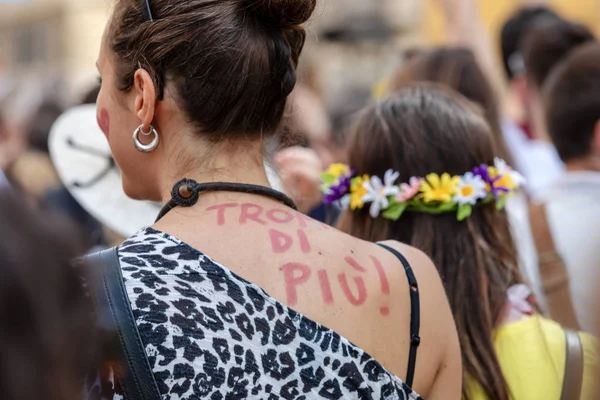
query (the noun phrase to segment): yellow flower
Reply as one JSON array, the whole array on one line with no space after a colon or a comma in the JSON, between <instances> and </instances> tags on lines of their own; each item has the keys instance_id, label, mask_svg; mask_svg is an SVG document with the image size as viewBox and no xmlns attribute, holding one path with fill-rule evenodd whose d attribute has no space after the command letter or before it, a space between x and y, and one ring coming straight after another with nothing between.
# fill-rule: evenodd
<instances>
[{"instance_id":1,"label":"yellow flower","mask_svg":"<svg viewBox=\"0 0 600 400\"><path fill-rule=\"evenodd\" d=\"M452 201L452 196L457 193L457 188L460 183L460 177L456 176L452 177L445 172L441 177L437 174L431 174L427 175L427 176L425 181L421 183L421 190L425 202L437 202L448 203Z\"/></svg>"},{"instance_id":2,"label":"yellow flower","mask_svg":"<svg viewBox=\"0 0 600 400\"><path fill-rule=\"evenodd\" d=\"M350 206L352 210L362 209L364 205L363 198L368 192L363 185L364 182L369 182L370 180L369 175L362 175L364 176L359 176L352 179L350 191Z\"/></svg>"},{"instance_id":3,"label":"yellow flower","mask_svg":"<svg viewBox=\"0 0 600 400\"><path fill-rule=\"evenodd\" d=\"M346 165L338 163L339 164L331 164L326 173L338 178L343 175L347 175L349 171L348 167Z\"/></svg>"},{"instance_id":4,"label":"yellow flower","mask_svg":"<svg viewBox=\"0 0 600 400\"><path fill-rule=\"evenodd\" d=\"M511 175L508 171L502 172L497 169L498 168L492 167L487 167L491 178L493 179L499 176L501 177L495 181L494 186L497 187L505 188L510 190L514 190L518 185L514 181L511 176Z\"/></svg>"}]
</instances>

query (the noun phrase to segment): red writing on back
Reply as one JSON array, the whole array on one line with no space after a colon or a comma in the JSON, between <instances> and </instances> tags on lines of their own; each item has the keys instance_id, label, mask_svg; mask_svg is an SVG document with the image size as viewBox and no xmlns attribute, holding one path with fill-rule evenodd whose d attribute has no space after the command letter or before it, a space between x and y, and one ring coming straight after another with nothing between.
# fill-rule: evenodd
<instances>
[{"instance_id":1,"label":"red writing on back","mask_svg":"<svg viewBox=\"0 0 600 400\"><path fill-rule=\"evenodd\" d=\"M256 222L264 226L267 222L259 217L263 212L263 207L259 205L255 204L247 203L241 204L241 211L239 221L242 225L246 224L248 220Z\"/></svg>"},{"instance_id":2,"label":"red writing on back","mask_svg":"<svg viewBox=\"0 0 600 400\"><path fill-rule=\"evenodd\" d=\"M331 286L329 279L328 274L326 270L318 270L318 275L323 301L327 304L333 304L334 301Z\"/></svg>"},{"instance_id":3,"label":"red writing on back","mask_svg":"<svg viewBox=\"0 0 600 400\"><path fill-rule=\"evenodd\" d=\"M288 211L277 209L272 209L268 211L267 211L266 215L268 219L275 223L284 224L291 222L294 218L292 214Z\"/></svg>"},{"instance_id":4,"label":"red writing on back","mask_svg":"<svg viewBox=\"0 0 600 400\"><path fill-rule=\"evenodd\" d=\"M308 266L298 263L292 263L284 264L281 268L284 274L285 286L286 287L287 303L290 306L294 306L298 303L297 286L298 286L307 282L311 275L311 271Z\"/></svg>"},{"instance_id":5,"label":"red writing on back","mask_svg":"<svg viewBox=\"0 0 600 400\"><path fill-rule=\"evenodd\" d=\"M357 293L356 297L350 288L346 275L342 273L338 275L338 280L343 291L345 295L348 300L352 305L357 306L362 305L366 301L367 295L366 287L364 281L361 277L354 277L353 280L356 285L357 289Z\"/></svg>"},{"instance_id":6,"label":"red writing on back","mask_svg":"<svg viewBox=\"0 0 600 400\"><path fill-rule=\"evenodd\" d=\"M275 254L279 254L284 253L291 249L294 243L294 238L290 235L284 232L274 229L269 229L268 233L270 238L271 244L272 249ZM311 251L311 247L305 232L301 230L297 230L298 243L302 252L304 253L308 253Z\"/></svg>"},{"instance_id":7,"label":"red writing on back","mask_svg":"<svg viewBox=\"0 0 600 400\"><path fill-rule=\"evenodd\" d=\"M226 204L222 204L213 206L206 209L206 211L210 211L217 210L217 223L221 226L225 224L225 213L226 209L230 208L234 208L238 206L238 204L236 203L228 203Z\"/></svg>"}]
</instances>

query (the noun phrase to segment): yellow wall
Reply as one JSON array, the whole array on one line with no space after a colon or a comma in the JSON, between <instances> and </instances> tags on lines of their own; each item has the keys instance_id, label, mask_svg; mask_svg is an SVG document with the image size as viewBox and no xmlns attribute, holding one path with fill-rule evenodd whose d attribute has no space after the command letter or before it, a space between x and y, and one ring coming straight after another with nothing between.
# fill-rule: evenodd
<instances>
[{"instance_id":1,"label":"yellow wall","mask_svg":"<svg viewBox=\"0 0 600 400\"><path fill-rule=\"evenodd\" d=\"M577 21L585 24L592 28L597 34L600 34L600 1L596 0L548 0L547 4L566 18L570 18ZM523 3L523 0L479 0L482 17L493 39L499 38L499 32L503 23L518 6ZM439 9L432 0L423 0L427 3L425 7L425 16L422 26L422 32L427 41L431 43L440 43L443 41L444 25L443 17Z\"/></svg>"}]
</instances>

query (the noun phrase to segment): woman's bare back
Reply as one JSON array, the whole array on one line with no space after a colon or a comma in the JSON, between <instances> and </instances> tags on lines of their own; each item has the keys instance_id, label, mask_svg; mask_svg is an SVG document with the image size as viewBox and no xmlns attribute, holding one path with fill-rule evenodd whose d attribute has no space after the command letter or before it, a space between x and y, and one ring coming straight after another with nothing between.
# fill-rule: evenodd
<instances>
[{"instance_id":1,"label":"woman's bare back","mask_svg":"<svg viewBox=\"0 0 600 400\"><path fill-rule=\"evenodd\" d=\"M364 350L392 373L405 380L409 356L411 307L409 283L403 266L392 253L374 244L356 239L272 201L254 196L226 194L207 195L192 209L176 209L156 224L155 228L171 235L199 250L244 279L259 286L275 299L307 317L333 330ZM460 399L461 377L461 363L456 332L445 294L437 272L427 257L413 248L390 241L387 245L396 249L408 260L416 276L420 301L420 345L417 352L416 371L413 389L426 398Z\"/></svg>"}]
</instances>

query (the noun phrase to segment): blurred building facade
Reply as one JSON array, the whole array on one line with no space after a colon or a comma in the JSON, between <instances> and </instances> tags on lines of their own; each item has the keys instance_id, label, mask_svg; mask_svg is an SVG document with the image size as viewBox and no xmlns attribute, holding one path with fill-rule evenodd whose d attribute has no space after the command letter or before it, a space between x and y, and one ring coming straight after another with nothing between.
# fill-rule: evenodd
<instances>
[{"instance_id":1,"label":"blurred building facade","mask_svg":"<svg viewBox=\"0 0 600 400\"><path fill-rule=\"evenodd\" d=\"M0 96L11 89L34 86L49 91L58 91L57 95L67 97L77 90L84 90L85 86L90 86L96 73L94 65L98 52L101 37L108 13L109 5L106 0L28 0L14 1L4 3L0 1L0 75L3 79L0 83Z\"/></svg>"},{"instance_id":2,"label":"blurred building facade","mask_svg":"<svg viewBox=\"0 0 600 400\"><path fill-rule=\"evenodd\" d=\"M481 15L492 38L497 38L500 32L502 25L515 9L521 5L545 5L550 7L566 18L572 19L588 26L598 35L600 35L600 1L596 0L480 0ZM422 37L428 42L438 43L443 41L444 31L444 26L443 17L438 7L430 0L424 2L424 22L421 26Z\"/></svg>"},{"instance_id":3,"label":"blurred building facade","mask_svg":"<svg viewBox=\"0 0 600 400\"><path fill-rule=\"evenodd\" d=\"M444 22L435 0L322 0L309 27L309 38L303 65L305 79L314 79L326 100L343 87L353 86L372 87L380 77L389 73L398 64L402 49L421 43L435 43L443 40ZM70 98L93 85L96 74L95 63L103 30L113 0L0 0L0 100L11 87L24 86L43 87L66 98ZM546 3L568 16L590 25L598 31L600 24L600 0L529 0L539 3ZM480 0L482 16L493 38L497 37L501 23L523 0Z\"/></svg>"}]
</instances>

